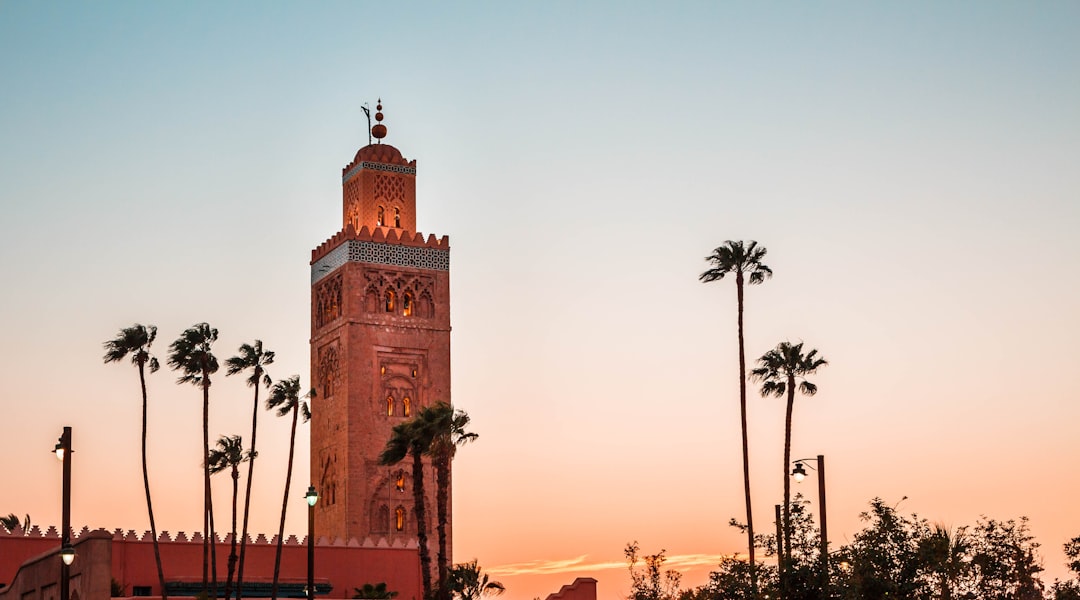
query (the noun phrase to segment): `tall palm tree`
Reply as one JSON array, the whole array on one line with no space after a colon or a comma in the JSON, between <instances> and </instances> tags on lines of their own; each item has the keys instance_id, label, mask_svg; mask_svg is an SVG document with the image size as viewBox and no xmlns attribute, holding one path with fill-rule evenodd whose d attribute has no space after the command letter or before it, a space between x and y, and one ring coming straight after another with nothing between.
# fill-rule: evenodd
<instances>
[{"instance_id":1,"label":"tall palm tree","mask_svg":"<svg viewBox=\"0 0 1080 600\"><path fill-rule=\"evenodd\" d=\"M460 600L479 600L482 596L493 595L499 595L505 592L505 586L500 582L490 580L488 575L478 566L478 561L475 559L469 562L456 564L450 569L450 586Z\"/></svg>"},{"instance_id":2,"label":"tall palm tree","mask_svg":"<svg viewBox=\"0 0 1080 600\"><path fill-rule=\"evenodd\" d=\"M762 396L787 397L785 424L784 466L783 471L784 493L783 518L784 551L785 555L781 563L781 589L785 592L784 579L786 568L791 562L791 549L790 482L789 469L791 464L790 451L793 407L796 387L805 395L812 396L817 393L817 386L806 379L807 375L815 373L817 369L828 364L824 358L819 357L816 348L803 354L803 343L793 344L789 342L782 342L757 360L760 366L751 372L751 378L762 383L760 392Z\"/></svg>"},{"instance_id":3,"label":"tall palm tree","mask_svg":"<svg viewBox=\"0 0 1080 600\"><path fill-rule=\"evenodd\" d=\"M209 390L211 383L210 375L217 372L219 364L212 352L212 344L217 340L218 331L204 322L194 325L183 331L180 337L171 344L168 362L171 369L181 371L181 376L177 379L178 384L190 383L201 388L203 397L203 431L204 453L203 459L204 483L203 588L203 593L209 595L207 573L209 564L212 575L212 597L217 598L216 545L216 534L214 530L209 465Z\"/></svg>"},{"instance_id":4,"label":"tall palm tree","mask_svg":"<svg viewBox=\"0 0 1080 600\"><path fill-rule=\"evenodd\" d=\"M464 411L455 409L447 403L441 402L433 406L422 409L418 416L419 420L429 427L433 435L428 453L432 458L432 464L436 474L437 533L438 537L437 569L438 575L438 600L450 600L450 591L447 581L449 565L448 560L446 526L447 528L451 463L456 453L457 447L478 439L478 434L466 431L471 418Z\"/></svg>"},{"instance_id":5,"label":"tall palm tree","mask_svg":"<svg viewBox=\"0 0 1080 600\"><path fill-rule=\"evenodd\" d=\"M276 600L278 592L280 569L284 531L295 448L295 439L298 417L302 415L304 422L310 421L310 410L305 399L314 397L315 392L314 388L301 397L300 391L299 376L295 375L274 385L266 402L268 410L277 409L277 416L282 417L292 414L288 460L283 501L277 543L271 597Z\"/></svg>"},{"instance_id":6,"label":"tall palm tree","mask_svg":"<svg viewBox=\"0 0 1080 600\"><path fill-rule=\"evenodd\" d=\"M129 327L121 329L116 338L104 342L105 353L103 359L106 364L120 361L130 354L131 362L138 368L142 400L141 449L142 471L146 503L148 512L154 552L162 599L167 600L167 596L149 484L147 460L147 395L145 371L148 367L152 374L159 369L159 362L150 352L150 347L156 337L157 329L154 325L146 326L137 323Z\"/></svg>"},{"instance_id":7,"label":"tall palm tree","mask_svg":"<svg viewBox=\"0 0 1080 600\"><path fill-rule=\"evenodd\" d=\"M225 599L231 598L233 576L237 558L237 550L236 533L238 485L240 464L249 458L250 454L244 452L241 435L221 436L216 443L216 448L210 452L210 471L212 475L229 469L232 481L231 547L228 562L225 590Z\"/></svg>"},{"instance_id":8,"label":"tall palm tree","mask_svg":"<svg viewBox=\"0 0 1080 600\"><path fill-rule=\"evenodd\" d=\"M248 530L254 464L257 456L256 444L257 420L259 409L259 392L260 384L268 388L271 384L271 378L265 371L265 366L274 363L274 351L264 350L261 340L256 340L250 345L245 343L239 348L238 355L226 359L227 375L233 375L249 369L251 373L246 380L247 385L254 388L254 395L247 478L246 485L239 559L236 581L237 599L242 598L242 586Z\"/></svg>"},{"instance_id":9,"label":"tall palm tree","mask_svg":"<svg viewBox=\"0 0 1080 600\"><path fill-rule=\"evenodd\" d=\"M426 508L422 457L430 448L434 435L432 429L417 417L393 427L392 434L379 458L380 465L395 465L411 454L413 460L412 475L414 508L417 525L417 536L424 600L432 598L431 571L431 559L428 544Z\"/></svg>"},{"instance_id":10,"label":"tall palm tree","mask_svg":"<svg viewBox=\"0 0 1080 600\"><path fill-rule=\"evenodd\" d=\"M744 344L744 288L746 284L755 285L772 276L772 270L761 262L768 251L763 247L758 247L756 241L745 242L727 240L723 245L715 249L705 260L713 265L699 276L699 280L705 283L717 281L732 273L735 277L737 296L738 349L739 357L739 391L741 426L744 490L748 544L748 555L750 568L752 597L757 598L757 581L748 451L748 434L746 388L746 366Z\"/></svg>"}]
</instances>

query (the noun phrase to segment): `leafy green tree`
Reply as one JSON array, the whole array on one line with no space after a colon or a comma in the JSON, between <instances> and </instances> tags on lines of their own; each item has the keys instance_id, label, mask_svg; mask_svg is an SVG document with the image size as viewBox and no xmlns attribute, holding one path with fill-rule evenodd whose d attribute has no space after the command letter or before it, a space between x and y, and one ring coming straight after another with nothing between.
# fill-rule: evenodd
<instances>
[{"instance_id":1,"label":"leafy green tree","mask_svg":"<svg viewBox=\"0 0 1080 600\"><path fill-rule=\"evenodd\" d=\"M1075 580L1057 581L1053 584L1051 596L1053 600L1080 600L1080 537L1075 537L1064 544L1064 550L1068 561L1067 565L1070 570L1077 579Z\"/></svg>"},{"instance_id":2,"label":"leafy green tree","mask_svg":"<svg viewBox=\"0 0 1080 600\"><path fill-rule=\"evenodd\" d=\"M840 572L834 580L842 598L850 600L881 600L901 598L929 598L930 590L925 579L920 576L919 546L921 540L929 536L930 528L925 519L920 519L917 515L905 516L879 498L874 498L870 503L870 510L860 513L860 520L866 524L862 530L854 534L852 541L841 549L838 558L829 562L837 565Z\"/></svg>"},{"instance_id":3,"label":"leafy green tree","mask_svg":"<svg viewBox=\"0 0 1080 600\"><path fill-rule=\"evenodd\" d=\"M1043 570L1037 551L1039 545L1030 533L1027 517L1022 517L1018 520L999 521L982 517L972 529L971 560L978 572L975 596L981 600L1041 600L1044 585L1037 574Z\"/></svg>"},{"instance_id":4,"label":"leafy green tree","mask_svg":"<svg viewBox=\"0 0 1080 600\"><path fill-rule=\"evenodd\" d=\"M278 417L292 416L289 446L288 462L276 550L271 597L277 599L284 531L294 457L296 431L299 417L302 416L305 423L310 420L310 410L306 399L315 397L315 390L311 389L307 394L301 395L300 391L299 376L295 375L275 384L271 390L266 404L268 410L276 409Z\"/></svg>"},{"instance_id":5,"label":"leafy green tree","mask_svg":"<svg viewBox=\"0 0 1080 600\"><path fill-rule=\"evenodd\" d=\"M757 594L755 545L751 500L751 492L748 451L748 434L746 388L746 370L743 317L744 313L744 285L749 284L759 284L772 275L772 270L761 262L767 251L764 247L758 247L756 241L745 242L728 240L704 259L713 265L699 276L699 280L706 283L722 280L728 274L734 273L737 293L738 348L739 356L739 392L742 444L744 493L746 516L746 532L748 539L749 573L751 582L749 598L755 598Z\"/></svg>"},{"instance_id":6,"label":"leafy green tree","mask_svg":"<svg viewBox=\"0 0 1080 600\"><path fill-rule=\"evenodd\" d=\"M242 586L247 540L254 465L257 454L256 446L257 420L259 409L259 397L260 385L269 388L272 382L265 370L266 365L273 364L275 352L264 349L261 340L255 340L253 344L241 344L237 355L226 359L226 375L230 376L247 371L251 371L245 382L254 389L254 394L248 466L244 504L239 560L237 572L237 599L242 598Z\"/></svg>"},{"instance_id":7,"label":"leafy green tree","mask_svg":"<svg viewBox=\"0 0 1080 600\"><path fill-rule=\"evenodd\" d=\"M396 465L408 456L412 456L412 490L417 527L418 550L422 576L423 596L426 600L432 598L431 565L430 550L428 544L426 507L423 472L423 455L428 452L433 441L434 430L416 417L393 427L391 436L379 458L379 465Z\"/></svg>"},{"instance_id":8,"label":"leafy green tree","mask_svg":"<svg viewBox=\"0 0 1080 600\"><path fill-rule=\"evenodd\" d=\"M104 342L105 353L103 357L104 363L118 362L130 355L132 364L138 368L142 402L141 439L141 460L145 497L148 513L156 565L161 593L163 600L167 600L167 595L149 484L147 458L147 418L148 406L145 373L147 368L152 374L159 369L159 362L150 352L150 348L156 337L157 329L154 325L147 326L137 323L129 327L121 329L116 338Z\"/></svg>"},{"instance_id":9,"label":"leafy green tree","mask_svg":"<svg viewBox=\"0 0 1080 600\"><path fill-rule=\"evenodd\" d=\"M438 550L437 557L438 587L438 600L450 600L450 590L448 586L448 575L447 528L451 464L458 447L477 439L479 434L466 431L471 418L464 411L455 409L451 405L441 402L432 406L423 408L418 415L418 420L424 427L429 428L432 441L428 450L436 476L436 495Z\"/></svg>"},{"instance_id":10,"label":"leafy green tree","mask_svg":"<svg viewBox=\"0 0 1080 600\"><path fill-rule=\"evenodd\" d=\"M626 600L677 600L680 596L681 574L672 570L663 571L663 565L666 561L665 550L661 549L659 553L651 555L641 555L638 542L628 543L624 550L624 554L628 562L628 568L631 578L631 591Z\"/></svg>"},{"instance_id":11,"label":"leafy green tree","mask_svg":"<svg viewBox=\"0 0 1080 600\"><path fill-rule=\"evenodd\" d=\"M217 372L219 366L217 359L212 352L212 346L218 336L218 331L204 322L194 325L183 331L180 337L171 344L168 362L170 368L181 372L177 384L190 383L202 389L203 401L203 430L204 452L203 460L204 486L203 593L208 593L208 564L212 572L212 594L216 599L217 589L216 562L216 543L211 543L216 537L213 521L213 508L209 464L210 445L209 440L209 390L211 383L210 375Z\"/></svg>"},{"instance_id":12,"label":"leafy green tree","mask_svg":"<svg viewBox=\"0 0 1080 600\"><path fill-rule=\"evenodd\" d=\"M793 344L789 342L780 342L775 349L769 351L757 360L760 367L754 369L750 374L753 379L762 383L760 392L763 397L772 396L781 397L786 394L787 400L785 423L785 437L783 475L784 497L783 512L784 556L780 558L780 567L781 588L787 597L786 574L787 563L791 561L790 542L791 529L790 504L790 479L789 470L791 463L790 447L791 443L792 415L796 388L805 395L812 396L817 393L817 386L806 379L808 375L814 374L819 368L828 364L824 358L819 357L816 348L803 353L803 343Z\"/></svg>"},{"instance_id":13,"label":"leafy green tree","mask_svg":"<svg viewBox=\"0 0 1080 600\"><path fill-rule=\"evenodd\" d=\"M459 600L478 600L483 597L491 595L500 595L505 592L505 586L497 581L490 580L488 574L482 572L477 559L468 562L456 564L449 569L449 577L448 581L449 589Z\"/></svg>"},{"instance_id":14,"label":"leafy green tree","mask_svg":"<svg viewBox=\"0 0 1080 600\"><path fill-rule=\"evenodd\" d=\"M388 591L386 582L380 582L376 584L365 583L361 588L354 588L355 592L353 599L378 600L391 600L400 594L396 591Z\"/></svg>"},{"instance_id":15,"label":"leafy green tree","mask_svg":"<svg viewBox=\"0 0 1080 600\"><path fill-rule=\"evenodd\" d=\"M225 590L225 599L231 598L234 569L237 561L237 542L236 538L237 522L237 506L239 471L239 465L249 457L243 450L241 435L221 436L216 443L216 448L210 452L210 471L212 475L229 469L232 481L231 544L230 554L228 559L227 576Z\"/></svg>"}]
</instances>

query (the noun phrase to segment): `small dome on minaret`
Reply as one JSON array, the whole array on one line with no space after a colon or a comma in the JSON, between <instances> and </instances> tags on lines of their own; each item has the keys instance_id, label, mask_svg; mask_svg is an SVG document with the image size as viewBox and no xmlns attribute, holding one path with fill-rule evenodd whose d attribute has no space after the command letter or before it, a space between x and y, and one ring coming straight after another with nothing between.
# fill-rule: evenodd
<instances>
[{"instance_id":1,"label":"small dome on minaret","mask_svg":"<svg viewBox=\"0 0 1080 600\"><path fill-rule=\"evenodd\" d=\"M382 112L381 98L380 97L376 109L377 111L375 117L377 122L373 127L372 125L371 133L373 137L381 141L381 139L385 137L387 133L387 127L382 122L384 116Z\"/></svg>"}]
</instances>

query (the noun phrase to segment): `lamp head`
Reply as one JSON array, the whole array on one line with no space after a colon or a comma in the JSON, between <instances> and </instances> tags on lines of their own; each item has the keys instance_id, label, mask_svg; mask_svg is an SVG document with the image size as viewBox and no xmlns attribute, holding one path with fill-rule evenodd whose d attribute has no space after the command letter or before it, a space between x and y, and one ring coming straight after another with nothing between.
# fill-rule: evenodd
<instances>
[{"instance_id":1,"label":"lamp head","mask_svg":"<svg viewBox=\"0 0 1080 600\"><path fill-rule=\"evenodd\" d=\"M313 485L309 485L309 488L304 496L309 506L313 507L316 503L319 497Z\"/></svg>"},{"instance_id":2,"label":"lamp head","mask_svg":"<svg viewBox=\"0 0 1080 600\"><path fill-rule=\"evenodd\" d=\"M60 552L60 556L65 565L70 566L73 562L75 558L76 554L75 550L71 544L65 544L62 548Z\"/></svg>"},{"instance_id":3,"label":"lamp head","mask_svg":"<svg viewBox=\"0 0 1080 600\"><path fill-rule=\"evenodd\" d=\"M54 450L57 459L63 461L65 453L65 449L61 437L61 441L56 444Z\"/></svg>"},{"instance_id":4,"label":"lamp head","mask_svg":"<svg viewBox=\"0 0 1080 600\"><path fill-rule=\"evenodd\" d=\"M792 475L796 482L799 483L806 477L807 473L801 461L797 461L793 470Z\"/></svg>"}]
</instances>

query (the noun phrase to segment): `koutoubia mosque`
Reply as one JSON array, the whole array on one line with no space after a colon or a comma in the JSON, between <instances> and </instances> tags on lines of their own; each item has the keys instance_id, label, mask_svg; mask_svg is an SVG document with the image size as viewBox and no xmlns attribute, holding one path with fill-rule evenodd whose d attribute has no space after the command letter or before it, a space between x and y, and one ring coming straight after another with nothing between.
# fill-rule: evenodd
<instances>
[{"instance_id":1,"label":"koutoubia mosque","mask_svg":"<svg viewBox=\"0 0 1080 600\"><path fill-rule=\"evenodd\" d=\"M384 140L388 132L380 100L368 142L342 170L342 228L311 252L311 305L310 372L318 400L312 404L310 462L311 482L320 494L314 510L314 596L329 598L353 598L355 588L384 581L400 600L422 600L416 512L413 502L411 460L384 467L378 460L395 426L408 420L424 407L451 400L450 339L449 238L417 233L416 163ZM69 568L70 600L109 598L120 588L120 597L161 597L150 533L81 529L70 534L77 558ZM0 600L60 600L60 537L57 527L7 530L0 525L0 591ZM158 537L169 597L193 597L201 588L202 534L160 532ZM277 539L254 533L248 541L243 596L269 597ZM307 597L307 540L290 536L284 541L279 597ZM547 600L596 600L596 580L580 577ZM432 557L436 553L434 472L425 458L427 526ZM217 540L218 580L223 584L231 537ZM452 506L447 525L448 542L453 540ZM293 510L307 509L300 501Z\"/></svg>"}]
</instances>

